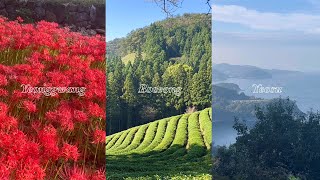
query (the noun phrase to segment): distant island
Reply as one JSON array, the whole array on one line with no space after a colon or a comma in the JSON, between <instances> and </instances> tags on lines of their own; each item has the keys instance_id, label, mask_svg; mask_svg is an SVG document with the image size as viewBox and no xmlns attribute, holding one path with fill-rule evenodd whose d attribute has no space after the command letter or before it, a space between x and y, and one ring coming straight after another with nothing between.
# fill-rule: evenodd
<instances>
[{"instance_id":1,"label":"distant island","mask_svg":"<svg viewBox=\"0 0 320 180\"><path fill-rule=\"evenodd\" d=\"M303 72L286 70L272 69L265 69L254 66L246 65L233 65L225 63L220 63L222 64L213 64L213 80L216 81L222 81L226 80L230 78L247 79L268 79L273 77L273 75L290 74L294 74L301 73Z\"/></svg>"},{"instance_id":2,"label":"distant island","mask_svg":"<svg viewBox=\"0 0 320 180\"><path fill-rule=\"evenodd\" d=\"M258 97L244 95L246 94L240 91L239 85L232 83L219 83L214 85L213 86L213 106L212 106L214 114L213 115L213 121L233 121L235 117L245 120L255 120L255 107L265 107L269 103L278 100L278 98L270 99L256 98ZM297 105L295 105L294 110L294 114L298 116L305 114L299 109Z\"/></svg>"},{"instance_id":3,"label":"distant island","mask_svg":"<svg viewBox=\"0 0 320 180\"><path fill-rule=\"evenodd\" d=\"M231 83L217 83L219 84L214 84L217 86L229 89L234 90L238 92L242 90L240 88L237 84Z\"/></svg>"}]
</instances>

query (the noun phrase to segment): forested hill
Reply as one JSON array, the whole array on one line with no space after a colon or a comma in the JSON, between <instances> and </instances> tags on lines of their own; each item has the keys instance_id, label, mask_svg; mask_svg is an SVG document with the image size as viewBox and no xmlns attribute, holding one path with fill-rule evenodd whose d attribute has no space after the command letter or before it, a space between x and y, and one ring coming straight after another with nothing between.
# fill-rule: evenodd
<instances>
[{"instance_id":1,"label":"forested hill","mask_svg":"<svg viewBox=\"0 0 320 180\"><path fill-rule=\"evenodd\" d=\"M211 35L211 15L203 14L184 14L184 15L166 19L162 21L155 22L148 26L134 30L127 35L126 37L122 38L115 39L111 41L107 42L107 55L113 55L123 57L131 53L137 53L140 49L143 51L148 51L148 45L153 44L153 42L146 42L151 39L147 37L157 35L162 36L158 44L165 47L160 48L167 52L166 54L168 58L173 57L177 57L183 55L186 51L190 51L191 45L198 42L192 42L192 37L197 31L206 29L208 35ZM150 32L158 28L158 32L150 33Z\"/></svg>"},{"instance_id":2,"label":"forested hill","mask_svg":"<svg viewBox=\"0 0 320 180\"><path fill-rule=\"evenodd\" d=\"M171 116L183 113L189 107L195 107L200 110L211 106L211 16L204 14L186 14L184 15L166 19L135 30L128 34L125 38L117 39L107 43L108 52L107 63L108 82L107 91L108 101L107 105L108 125L108 130L109 134L123 130L130 127L146 123L152 120ZM151 87L182 87L180 97L175 94L165 93L151 94L153 93L139 94L138 91L140 84L145 84Z\"/></svg>"}]
</instances>

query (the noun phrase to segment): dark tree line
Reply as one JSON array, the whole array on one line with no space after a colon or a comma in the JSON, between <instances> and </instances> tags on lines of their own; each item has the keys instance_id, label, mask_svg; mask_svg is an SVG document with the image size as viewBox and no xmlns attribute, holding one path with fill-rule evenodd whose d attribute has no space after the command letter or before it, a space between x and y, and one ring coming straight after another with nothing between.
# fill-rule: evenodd
<instances>
[{"instance_id":1,"label":"dark tree line","mask_svg":"<svg viewBox=\"0 0 320 180\"><path fill-rule=\"evenodd\" d=\"M237 131L239 136L236 143L227 148L225 147L218 148L214 162L214 175L221 179L259 179L263 180L310 179L319 179L320 175L320 114L311 112L307 115L295 116L294 111L295 103L289 100L278 99L280 100L270 103L265 109L259 108L256 109L256 116L258 121L254 127L249 130L247 126L236 119L234 127Z\"/></svg>"},{"instance_id":2,"label":"dark tree line","mask_svg":"<svg viewBox=\"0 0 320 180\"><path fill-rule=\"evenodd\" d=\"M178 114L184 113L188 107L195 106L198 110L211 106L211 17L207 15L194 14L196 15L187 14L187 15L171 18L161 22L153 23L148 27L131 32L126 38L120 40L116 40L117 45L113 44L113 55L109 55L107 59L107 70L108 74L107 87L107 130L108 134L114 133L131 127L149 122L158 119ZM140 84L146 84L152 87L182 87L180 97L173 93L162 94L152 93L138 94ZM130 53L134 53L134 60L124 63L120 57Z\"/></svg>"}]
</instances>

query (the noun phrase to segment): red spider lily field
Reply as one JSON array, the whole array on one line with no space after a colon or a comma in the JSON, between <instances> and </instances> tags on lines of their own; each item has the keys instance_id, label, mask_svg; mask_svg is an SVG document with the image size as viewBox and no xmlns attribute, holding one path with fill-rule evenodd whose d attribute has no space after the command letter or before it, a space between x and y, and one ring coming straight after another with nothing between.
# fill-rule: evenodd
<instances>
[{"instance_id":1,"label":"red spider lily field","mask_svg":"<svg viewBox=\"0 0 320 180\"><path fill-rule=\"evenodd\" d=\"M105 179L105 117L106 92L105 57L105 38L101 36L89 37L70 31L66 28L59 28L58 24L41 21L35 24L24 24L21 17L14 21L10 21L0 16L0 176L0 180L12 179L23 180L42 179L99 180ZM53 87L81 87L86 90L82 96L76 93L55 93ZM42 87L43 93L33 91L23 92L23 85L31 87Z\"/></svg>"}]
</instances>

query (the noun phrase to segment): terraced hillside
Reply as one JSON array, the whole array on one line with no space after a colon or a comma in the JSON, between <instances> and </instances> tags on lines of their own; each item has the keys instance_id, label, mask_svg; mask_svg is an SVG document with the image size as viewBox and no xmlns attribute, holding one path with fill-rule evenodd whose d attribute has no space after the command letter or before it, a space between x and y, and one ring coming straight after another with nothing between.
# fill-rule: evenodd
<instances>
[{"instance_id":1,"label":"terraced hillside","mask_svg":"<svg viewBox=\"0 0 320 180\"><path fill-rule=\"evenodd\" d=\"M127 130L106 137L107 171L107 179L195 179L211 179L210 170L212 165L210 160L212 136L212 120L211 122L212 111L210 107L201 111L189 114L185 114L159 120L143 125L131 128Z\"/></svg>"}]
</instances>

